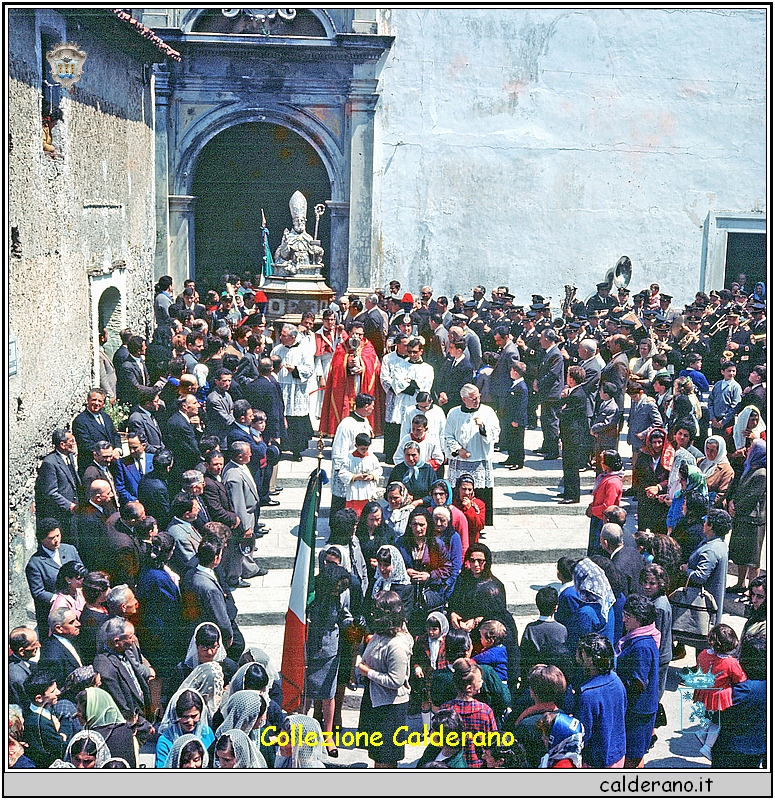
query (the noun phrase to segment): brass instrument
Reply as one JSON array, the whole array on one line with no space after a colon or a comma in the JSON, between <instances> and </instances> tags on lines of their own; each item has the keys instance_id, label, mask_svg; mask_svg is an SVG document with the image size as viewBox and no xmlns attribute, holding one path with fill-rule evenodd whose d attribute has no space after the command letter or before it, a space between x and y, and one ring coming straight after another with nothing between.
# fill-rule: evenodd
<instances>
[{"instance_id":1,"label":"brass instrument","mask_svg":"<svg viewBox=\"0 0 775 800\"><path fill-rule=\"evenodd\" d=\"M685 316L679 315L673 321L671 325L671 331L674 341L676 349L683 350L687 347L700 339L701 333L692 331L687 328L685 324Z\"/></svg>"},{"instance_id":2,"label":"brass instrument","mask_svg":"<svg viewBox=\"0 0 775 800\"><path fill-rule=\"evenodd\" d=\"M617 289L627 287L631 281L633 269L631 259L625 255L618 260L615 266L609 269L603 280L608 284L609 290L615 288ZM586 301L587 303L594 296L596 291L589 295Z\"/></svg>"},{"instance_id":3,"label":"brass instrument","mask_svg":"<svg viewBox=\"0 0 775 800\"><path fill-rule=\"evenodd\" d=\"M722 316L708 328L707 334L709 337L713 337L728 326L728 324L725 316Z\"/></svg>"},{"instance_id":4,"label":"brass instrument","mask_svg":"<svg viewBox=\"0 0 775 800\"><path fill-rule=\"evenodd\" d=\"M565 293L565 297L562 304L561 309L563 315L566 315L570 310L575 298L577 290L576 286L566 284L564 287Z\"/></svg>"},{"instance_id":5,"label":"brass instrument","mask_svg":"<svg viewBox=\"0 0 775 800\"><path fill-rule=\"evenodd\" d=\"M757 334L751 334L751 343L756 346L762 343L766 344L767 331Z\"/></svg>"}]
</instances>

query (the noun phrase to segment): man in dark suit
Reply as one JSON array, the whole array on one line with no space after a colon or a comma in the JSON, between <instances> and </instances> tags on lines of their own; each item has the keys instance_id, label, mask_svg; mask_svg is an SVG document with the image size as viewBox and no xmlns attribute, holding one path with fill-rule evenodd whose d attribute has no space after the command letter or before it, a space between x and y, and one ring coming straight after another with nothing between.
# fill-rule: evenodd
<instances>
[{"instance_id":1,"label":"man in dark suit","mask_svg":"<svg viewBox=\"0 0 775 800\"><path fill-rule=\"evenodd\" d=\"M131 406L139 402L141 388L150 388L150 378L143 357L146 351L146 342L141 336L132 336L127 345L129 355L117 368L117 396L119 400Z\"/></svg>"},{"instance_id":2,"label":"man in dark suit","mask_svg":"<svg viewBox=\"0 0 775 800\"><path fill-rule=\"evenodd\" d=\"M172 516L169 483L169 474L174 462L173 453L167 449L162 449L153 455L153 469L142 477L138 485L138 499L143 505L146 510L146 514L152 516L157 520L160 530L166 530Z\"/></svg>"},{"instance_id":3,"label":"man in dark suit","mask_svg":"<svg viewBox=\"0 0 775 800\"><path fill-rule=\"evenodd\" d=\"M281 388L278 382L272 378L272 362L269 357L259 359L258 366L259 377L243 386L243 395L253 408L258 408L265 412L267 419L265 437L275 443L279 443L285 434L284 411L284 405Z\"/></svg>"},{"instance_id":4,"label":"man in dark suit","mask_svg":"<svg viewBox=\"0 0 775 800\"><path fill-rule=\"evenodd\" d=\"M60 692L54 675L39 669L25 683L26 703L22 706L25 710L24 717L24 739L28 746L26 753L38 769L47 769L56 760L64 756L67 741L72 734L72 730L65 730L53 713L53 708L59 697Z\"/></svg>"},{"instance_id":5,"label":"man in dark suit","mask_svg":"<svg viewBox=\"0 0 775 800\"><path fill-rule=\"evenodd\" d=\"M127 429L129 434L138 433L143 434L146 444L146 452L152 455L164 448L163 438L160 427L155 415L161 407L160 398L160 390L154 386L139 391L140 399L138 404L133 407L129 419Z\"/></svg>"},{"instance_id":6,"label":"man in dark suit","mask_svg":"<svg viewBox=\"0 0 775 800\"><path fill-rule=\"evenodd\" d=\"M109 483L104 480L94 480L90 485L88 500L77 508L74 520L74 525L78 543L78 551L86 567L90 570L96 570L99 559L99 552L104 542L107 519L117 510L113 501L113 492Z\"/></svg>"},{"instance_id":7,"label":"man in dark suit","mask_svg":"<svg viewBox=\"0 0 775 800\"><path fill-rule=\"evenodd\" d=\"M588 455L589 421L587 414L587 400L582 384L586 372L579 366L573 366L568 369L567 384L570 390L561 405L559 422L561 439L563 448L562 459L564 490L559 504L574 504L580 502L580 485L579 470L586 464Z\"/></svg>"},{"instance_id":8,"label":"man in dark suit","mask_svg":"<svg viewBox=\"0 0 775 800\"><path fill-rule=\"evenodd\" d=\"M99 673L102 679L101 688L111 695L124 718L130 720L138 713L138 725L136 732L140 742L144 742L153 730L150 724L144 717L150 702L150 692L147 680L126 654L136 643L134 626L127 620L120 617L113 617L104 624L105 642L105 652L98 653L93 662L94 669Z\"/></svg>"},{"instance_id":9,"label":"man in dark suit","mask_svg":"<svg viewBox=\"0 0 775 800\"><path fill-rule=\"evenodd\" d=\"M613 523L607 523L602 526L600 534L600 545L602 549L608 556L615 567L619 570L625 581L627 595L634 593L643 594L639 579L640 573L645 565L643 557L635 545L625 545L623 541L623 535L621 527Z\"/></svg>"},{"instance_id":10,"label":"man in dark suit","mask_svg":"<svg viewBox=\"0 0 775 800\"><path fill-rule=\"evenodd\" d=\"M628 339L620 334L615 334L606 339L606 344L611 354L611 359L601 371L600 382L610 382L615 385L617 391L614 399L621 413L620 431L623 425L624 417L624 396L629 374L629 365L627 354L623 351Z\"/></svg>"},{"instance_id":11,"label":"man in dark suit","mask_svg":"<svg viewBox=\"0 0 775 800\"><path fill-rule=\"evenodd\" d=\"M603 365L602 361L598 356L598 344L596 339L584 339L579 345L579 364L585 371L585 379L582 385L588 400L587 407L588 415L591 419L594 415L596 395L600 384L600 377Z\"/></svg>"},{"instance_id":12,"label":"man in dark suit","mask_svg":"<svg viewBox=\"0 0 775 800\"><path fill-rule=\"evenodd\" d=\"M384 355L388 329L388 319L386 314L379 307L379 297L375 294L371 294L365 298L365 309L363 322L365 338L372 343L379 359Z\"/></svg>"},{"instance_id":13,"label":"man in dark suit","mask_svg":"<svg viewBox=\"0 0 775 800\"><path fill-rule=\"evenodd\" d=\"M539 345L544 351L544 357L539 366L537 377L534 383L534 390L541 408L541 425L543 436L542 446L534 452L543 455L545 460L553 460L559 458L559 410L561 403L561 395L564 383L564 362L563 357L557 345L557 334L553 328L547 328L540 334ZM586 396L584 406L586 410Z\"/></svg>"},{"instance_id":14,"label":"man in dark suit","mask_svg":"<svg viewBox=\"0 0 775 800\"><path fill-rule=\"evenodd\" d=\"M250 460L248 465L257 485L261 485L261 461L266 458L266 445L262 439L254 433L251 427L253 420L253 411L248 400L237 400L234 405L234 423L230 426L226 438L226 445L230 448L236 442L244 442L250 446Z\"/></svg>"},{"instance_id":15,"label":"man in dark suit","mask_svg":"<svg viewBox=\"0 0 775 800\"><path fill-rule=\"evenodd\" d=\"M71 561L81 562L81 558L76 548L71 545L62 543L62 536L58 520L51 518L38 519L36 534L39 546L27 564L25 569L27 582L34 602L39 636L44 637L48 631L48 615L53 598L57 575L62 564Z\"/></svg>"},{"instance_id":16,"label":"man in dark suit","mask_svg":"<svg viewBox=\"0 0 775 800\"><path fill-rule=\"evenodd\" d=\"M466 342L462 337L450 336L448 347L449 356L441 367L436 376L433 387L433 395L447 415L451 409L461 405L460 390L465 384L472 382L474 370L472 363L465 355Z\"/></svg>"},{"instance_id":17,"label":"man in dark suit","mask_svg":"<svg viewBox=\"0 0 775 800\"><path fill-rule=\"evenodd\" d=\"M528 389L524 379L527 369L527 365L511 355L512 362L510 373L512 384L505 398L502 411L503 419L503 438L504 448L508 453L508 457L504 464L511 470L524 468L524 445L525 433L528 423Z\"/></svg>"},{"instance_id":18,"label":"man in dark suit","mask_svg":"<svg viewBox=\"0 0 775 800\"><path fill-rule=\"evenodd\" d=\"M133 588L135 588L145 554L145 547L140 537L135 531L136 526L145 519L146 513L142 504L135 500L127 503L107 520L104 545L100 550L100 569L110 574L112 587L124 583Z\"/></svg>"},{"instance_id":19,"label":"man in dark suit","mask_svg":"<svg viewBox=\"0 0 775 800\"><path fill-rule=\"evenodd\" d=\"M38 664L31 660L37 653L41 646L35 631L25 627L17 627L10 632L9 645L10 655L8 661L8 703L18 705L23 709L29 704L24 689L24 684L27 679L37 668Z\"/></svg>"},{"instance_id":20,"label":"man in dark suit","mask_svg":"<svg viewBox=\"0 0 775 800\"><path fill-rule=\"evenodd\" d=\"M42 645L38 669L52 675L56 680L59 686L63 686L68 674L84 664L75 643L79 634L81 624L74 611L70 608L62 606L53 610L49 613L47 625L51 632L50 636L46 637Z\"/></svg>"},{"instance_id":21,"label":"man in dark suit","mask_svg":"<svg viewBox=\"0 0 775 800\"><path fill-rule=\"evenodd\" d=\"M76 447L76 441L72 433L64 429L55 429L52 434L53 452L44 457L40 465L35 485L35 496L36 514L38 518L52 517L59 521L64 540L77 546L77 541L74 537L73 526L73 515L78 503L78 493L81 481L77 471L74 454Z\"/></svg>"},{"instance_id":22,"label":"man in dark suit","mask_svg":"<svg viewBox=\"0 0 775 800\"><path fill-rule=\"evenodd\" d=\"M198 443L201 433L199 413L199 404L194 394L189 394L178 401L178 410L170 416L164 433L165 441L169 449L173 453L174 461L170 476L171 490L176 491L180 488L182 472L195 468L201 459Z\"/></svg>"},{"instance_id":23,"label":"man in dark suit","mask_svg":"<svg viewBox=\"0 0 775 800\"><path fill-rule=\"evenodd\" d=\"M122 504L138 500L137 490L142 476L153 470L153 456L146 451L146 443L143 432L128 433L127 442L130 451L128 455L118 460L115 464L116 475L115 480L116 490Z\"/></svg>"},{"instance_id":24,"label":"man in dark suit","mask_svg":"<svg viewBox=\"0 0 775 800\"><path fill-rule=\"evenodd\" d=\"M86 400L86 409L75 417L72 424L72 431L78 446L78 470L82 474L93 459L93 453L96 442L107 441L115 448L115 458L122 457L121 438L108 414L102 410L105 404L106 393L103 389L96 387L90 390Z\"/></svg>"},{"instance_id":25,"label":"man in dark suit","mask_svg":"<svg viewBox=\"0 0 775 800\"><path fill-rule=\"evenodd\" d=\"M117 372L121 363L129 357L129 351L127 346L129 341L134 334L131 329L127 328L120 331L119 333L122 343L120 347L115 352L112 359L114 367Z\"/></svg>"},{"instance_id":26,"label":"man in dark suit","mask_svg":"<svg viewBox=\"0 0 775 800\"><path fill-rule=\"evenodd\" d=\"M116 451L108 440L103 440L95 443L92 455L93 459L83 472L82 493L87 497L92 481L97 480L104 480L110 484L115 504L118 508L120 504L117 492L113 462L117 460Z\"/></svg>"},{"instance_id":27,"label":"man in dark suit","mask_svg":"<svg viewBox=\"0 0 775 800\"><path fill-rule=\"evenodd\" d=\"M232 645L233 635L231 622L226 603L226 596L216 577L214 570L222 561L222 544L210 537L201 542L197 551L197 565L186 571L181 580L181 590L184 620L189 624L192 633L198 624L206 621L217 625L221 632L224 647L228 649Z\"/></svg>"}]
</instances>

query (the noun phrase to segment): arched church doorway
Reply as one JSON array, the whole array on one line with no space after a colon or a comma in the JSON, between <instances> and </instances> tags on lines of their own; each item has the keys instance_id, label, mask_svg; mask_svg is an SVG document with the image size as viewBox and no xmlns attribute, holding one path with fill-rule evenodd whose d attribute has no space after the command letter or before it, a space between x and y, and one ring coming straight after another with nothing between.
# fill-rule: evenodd
<instances>
[{"instance_id":1,"label":"arched church doorway","mask_svg":"<svg viewBox=\"0 0 775 800\"><path fill-rule=\"evenodd\" d=\"M263 259L263 247L261 237L261 211L263 207L267 222L270 245L273 255L282 238L283 230L292 225L288 203L294 191L301 190L308 202L307 231L314 235L314 206L331 198L331 183L325 165L316 151L304 138L285 127L271 123L251 122L230 127L210 140L197 158L192 193L196 196L194 230L195 234L195 275L198 291L221 287L223 274L261 273ZM327 280L330 261L330 218L327 212L320 220L318 235L324 249L324 274Z\"/></svg>"},{"instance_id":2,"label":"arched church doorway","mask_svg":"<svg viewBox=\"0 0 775 800\"><path fill-rule=\"evenodd\" d=\"M110 286L104 290L100 296L98 306L98 321L99 329L106 329L108 339L104 346L105 352L112 359L114 353L121 345L120 332L122 325L121 295L119 289L114 286Z\"/></svg>"}]
</instances>

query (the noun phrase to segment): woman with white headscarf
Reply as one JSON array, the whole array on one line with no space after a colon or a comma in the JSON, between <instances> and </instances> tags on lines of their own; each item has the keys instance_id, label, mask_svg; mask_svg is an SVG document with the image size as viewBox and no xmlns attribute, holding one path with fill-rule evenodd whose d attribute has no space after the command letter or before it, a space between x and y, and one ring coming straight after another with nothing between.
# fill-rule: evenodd
<instances>
[{"instance_id":1,"label":"woman with white headscarf","mask_svg":"<svg viewBox=\"0 0 775 800\"><path fill-rule=\"evenodd\" d=\"M181 688L169 701L158 729L159 735L156 747L155 768L163 768L167 766L172 749L179 738L187 734L191 734L201 741L207 749L216 739L209 725L210 716L204 697L199 691L189 688Z\"/></svg>"},{"instance_id":2,"label":"woman with white headscarf","mask_svg":"<svg viewBox=\"0 0 775 800\"><path fill-rule=\"evenodd\" d=\"M393 545L381 545L376 552L377 567L375 571L374 581L366 603L367 610L372 608L376 597L383 591L392 591L397 593L401 599L407 618L414 608L414 588L407 573L405 563L399 549Z\"/></svg>"},{"instance_id":3,"label":"woman with white headscarf","mask_svg":"<svg viewBox=\"0 0 775 800\"><path fill-rule=\"evenodd\" d=\"M86 729L74 735L68 744L63 758L63 762L71 764L77 769L99 769L111 758L111 754L102 735L95 731Z\"/></svg>"},{"instance_id":4,"label":"woman with white headscarf","mask_svg":"<svg viewBox=\"0 0 775 800\"><path fill-rule=\"evenodd\" d=\"M261 753L261 730L265 723L268 706L268 701L260 692L252 690L241 690L232 694L222 707L223 721L216 732L216 739L228 731L238 729L245 733L259 751L259 758L264 762L262 768L267 768L266 758Z\"/></svg>"},{"instance_id":5,"label":"woman with white headscarf","mask_svg":"<svg viewBox=\"0 0 775 800\"><path fill-rule=\"evenodd\" d=\"M705 456L697 465L705 478L710 504L721 503L734 477L734 471L727 456L727 448L725 439L721 436L714 435L707 438L704 445Z\"/></svg>"},{"instance_id":6,"label":"woman with white headscarf","mask_svg":"<svg viewBox=\"0 0 775 800\"><path fill-rule=\"evenodd\" d=\"M762 419L758 408L754 406L746 406L738 416L735 422L733 432L733 439L737 454L741 453L744 448L748 446L753 439L762 438L762 433L766 431L766 426Z\"/></svg>"},{"instance_id":7,"label":"woman with white headscarf","mask_svg":"<svg viewBox=\"0 0 775 800\"><path fill-rule=\"evenodd\" d=\"M220 664L216 662L209 662L197 666L179 687L179 691L183 689L194 689L203 696L210 720L221 705L225 685L224 674Z\"/></svg>"},{"instance_id":8,"label":"woman with white headscarf","mask_svg":"<svg viewBox=\"0 0 775 800\"><path fill-rule=\"evenodd\" d=\"M209 755L207 749L199 738L192 734L185 734L177 738L169 754L165 768L170 769L206 769L209 764Z\"/></svg>"},{"instance_id":9,"label":"woman with white headscarf","mask_svg":"<svg viewBox=\"0 0 775 800\"><path fill-rule=\"evenodd\" d=\"M314 718L301 714L288 715L282 731L291 739L288 743L279 745L279 755L275 762L275 769L325 769L326 765L323 759L322 732L320 725Z\"/></svg>"},{"instance_id":10,"label":"woman with white headscarf","mask_svg":"<svg viewBox=\"0 0 775 800\"><path fill-rule=\"evenodd\" d=\"M213 765L214 769L266 769L266 763L253 742L242 730L234 729L223 732L216 741Z\"/></svg>"},{"instance_id":11,"label":"woman with white headscarf","mask_svg":"<svg viewBox=\"0 0 775 800\"><path fill-rule=\"evenodd\" d=\"M203 622L198 625L190 639L185 657L178 667L181 677L185 678L199 665L206 663L219 663L227 684L237 669L237 664L227 656L226 650L223 644L220 629L211 622Z\"/></svg>"},{"instance_id":12,"label":"woman with white headscarf","mask_svg":"<svg viewBox=\"0 0 775 800\"><path fill-rule=\"evenodd\" d=\"M572 610L567 625L568 634L567 645L569 652L574 653L580 637L588 633L598 633L604 636L611 642L614 638L614 610L615 598L609 582L603 570L589 558L583 558L575 566L573 572L574 587L579 601Z\"/></svg>"}]
</instances>

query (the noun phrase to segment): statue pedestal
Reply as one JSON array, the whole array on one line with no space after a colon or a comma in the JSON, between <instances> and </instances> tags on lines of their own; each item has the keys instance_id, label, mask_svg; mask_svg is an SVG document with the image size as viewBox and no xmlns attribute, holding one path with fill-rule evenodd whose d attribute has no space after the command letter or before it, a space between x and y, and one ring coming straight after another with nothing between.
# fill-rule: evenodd
<instances>
[{"instance_id":1,"label":"statue pedestal","mask_svg":"<svg viewBox=\"0 0 775 800\"><path fill-rule=\"evenodd\" d=\"M280 276L270 276L261 288L268 298L266 315L268 323L277 328L286 323L297 325L300 321L302 314L307 311L313 312L319 322L322 313L334 299L334 292L325 282L322 275L295 275L286 277Z\"/></svg>"}]
</instances>

